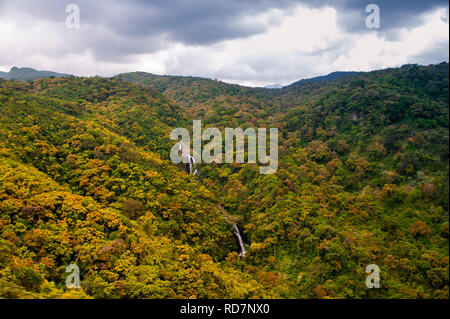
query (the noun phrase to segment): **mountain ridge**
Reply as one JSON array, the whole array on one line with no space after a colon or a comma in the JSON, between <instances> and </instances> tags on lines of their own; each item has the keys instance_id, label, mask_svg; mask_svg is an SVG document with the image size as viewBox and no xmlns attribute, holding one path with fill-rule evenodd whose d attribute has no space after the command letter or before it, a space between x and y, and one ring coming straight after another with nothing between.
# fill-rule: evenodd
<instances>
[{"instance_id":1,"label":"mountain ridge","mask_svg":"<svg viewBox=\"0 0 450 319\"><path fill-rule=\"evenodd\" d=\"M336 71L330 73L326 75L318 76L310 78L301 79L288 85L283 87L288 87L297 86L308 83L318 83L326 81L331 81L358 74L362 73L363 72L353 71Z\"/></svg>"},{"instance_id":2,"label":"mountain ridge","mask_svg":"<svg viewBox=\"0 0 450 319\"><path fill-rule=\"evenodd\" d=\"M16 80L23 81L34 80L42 78L55 77L67 77L72 76L71 74L59 73L51 71L39 71L35 69L28 67L24 67L18 68L20 67L13 66L9 72L4 72L0 71L0 78L7 80Z\"/></svg>"},{"instance_id":3,"label":"mountain ridge","mask_svg":"<svg viewBox=\"0 0 450 319\"><path fill-rule=\"evenodd\" d=\"M303 78L292 83L284 86L278 83L264 86L249 86L232 83L225 82L220 80L203 77L195 76L167 75L158 75L151 73L143 71L133 71L131 72L126 72L118 74L112 77L123 78L133 75L140 76L144 76L157 79L158 78L172 80L177 80L184 79L193 81L198 80L208 82L217 82L227 84L233 86L238 86L247 88L260 89L268 89L275 90L297 86L308 83L318 83L326 81L331 81L343 78L348 76L355 75L359 74L364 72L354 71L338 71L332 72L326 75L323 75L310 78Z\"/></svg>"},{"instance_id":4,"label":"mountain ridge","mask_svg":"<svg viewBox=\"0 0 450 319\"><path fill-rule=\"evenodd\" d=\"M9 72L0 71L0 78L7 80L18 80L23 81L41 79L39 78L58 77L66 77L73 76L72 74L53 72L55 71L39 70L29 67L19 67L13 66ZM278 83L265 86L261 86L251 87L251 88L274 89L280 89L307 83L314 83L333 80L360 73L355 71L336 71L325 75L309 78L304 78L284 86ZM150 77L175 79L183 78L219 82L231 85L236 85L244 87L248 87L248 86L224 82L219 80L204 77L194 76L168 75L157 75L152 73L141 71L134 71L117 74L111 77L121 77L125 75L132 74L149 76Z\"/></svg>"}]
</instances>

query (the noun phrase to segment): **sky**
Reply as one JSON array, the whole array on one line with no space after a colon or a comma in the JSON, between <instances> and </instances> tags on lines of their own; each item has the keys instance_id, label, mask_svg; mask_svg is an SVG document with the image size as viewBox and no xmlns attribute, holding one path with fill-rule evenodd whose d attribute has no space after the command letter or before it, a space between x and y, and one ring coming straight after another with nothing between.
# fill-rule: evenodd
<instances>
[{"instance_id":1,"label":"sky","mask_svg":"<svg viewBox=\"0 0 450 319\"><path fill-rule=\"evenodd\" d=\"M336 71L367 71L413 63L427 65L449 60L449 3L442 0L309 0L69 0L0 0L0 71L8 71L12 66L25 67L73 74L79 76L112 76L123 72L142 71L157 74L200 76L248 86L287 85L300 79L323 75ZM380 10L380 28L367 28L366 19L373 12L365 13L368 4L376 4ZM73 26L73 11L65 12L70 3L79 7L79 28L69 28L66 22L69 16L69 26Z\"/></svg>"}]
</instances>

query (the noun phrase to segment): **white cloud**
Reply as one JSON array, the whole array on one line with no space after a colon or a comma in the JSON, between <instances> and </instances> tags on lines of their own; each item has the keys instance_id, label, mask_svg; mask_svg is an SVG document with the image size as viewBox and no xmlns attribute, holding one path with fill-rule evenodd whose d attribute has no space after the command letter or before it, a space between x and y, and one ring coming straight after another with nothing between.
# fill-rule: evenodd
<instances>
[{"instance_id":1,"label":"white cloud","mask_svg":"<svg viewBox=\"0 0 450 319\"><path fill-rule=\"evenodd\" d=\"M206 46L196 46L167 41L164 36L151 38L143 36L138 43L122 38L99 26L85 25L80 29L66 29L63 23L48 21L31 21L19 16L0 19L0 69L6 71L13 65L24 66L82 75L100 75L109 76L119 73L139 70L159 74L193 75L220 79L229 82L255 86L277 83L285 85L302 78L317 76L340 70L369 70L402 65L406 63L437 63L448 59L448 9L441 9L426 13L422 25L412 28L399 30L399 36L389 40L376 30L354 33L340 29L338 22L338 12L332 7L319 9L309 8L299 5L295 10L288 12L277 9L272 9L264 13L245 18L242 24L267 26L266 32L245 38L237 38ZM131 50L119 60L89 49L89 45L98 42L105 43L102 50ZM108 38L122 45L118 49L114 44L108 45Z\"/></svg>"}]
</instances>

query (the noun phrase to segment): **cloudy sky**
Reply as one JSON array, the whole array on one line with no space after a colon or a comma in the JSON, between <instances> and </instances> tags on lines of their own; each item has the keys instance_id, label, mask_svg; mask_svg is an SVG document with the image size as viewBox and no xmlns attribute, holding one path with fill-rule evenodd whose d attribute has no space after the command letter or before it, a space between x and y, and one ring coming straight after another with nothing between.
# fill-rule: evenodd
<instances>
[{"instance_id":1,"label":"cloudy sky","mask_svg":"<svg viewBox=\"0 0 450 319\"><path fill-rule=\"evenodd\" d=\"M403 65L407 63L431 64L449 60L449 9L447 0L309 0L69 0L0 0L0 71L8 71L13 66L23 66L87 76L94 75L111 76L122 72L143 71L159 74L202 76L245 85L260 86L278 83L285 85L299 79L322 75L339 70L370 70ZM381 28L367 29L365 7L372 3L379 5ZM80 12L80 28L67 28L66 6L72 3L78 5Z\"/></svg>"}]
</instances>

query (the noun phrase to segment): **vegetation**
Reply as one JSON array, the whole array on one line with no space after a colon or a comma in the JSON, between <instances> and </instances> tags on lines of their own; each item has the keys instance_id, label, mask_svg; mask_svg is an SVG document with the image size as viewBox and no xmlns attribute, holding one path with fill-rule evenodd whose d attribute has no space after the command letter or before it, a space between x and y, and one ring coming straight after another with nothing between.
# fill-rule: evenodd
<instances>
[{"instance_id":1,"label":"vegetation","mask_svg":"<svg viewBox=\"0 0 450 319\"><path fill-rule=\"evenodd\" d=\"M144 73L127 73L110 79L72 77L40 79L28 83L0 80L0 297L7 298L449 298L448 238L449 234L448 213L449 208L448 63L429 66L407 65L401 68L354 74L333 81L301 82L282 89L248 88L200 78L157 76ZM170 132L174 127L189 127L194 119L201 119L205 125L219 127L279 127L279 168L275 175L260 175L257 164L214 164L198 166L199 176L190 175L169 160ZM66 267L73 262L80 267L81 289L65 289ZM380 266L381 289L367 289L365 268L369 263ZM241 258L230 220L236 221L243 233L248 254Z\"/></svg>"}]
</instances>

